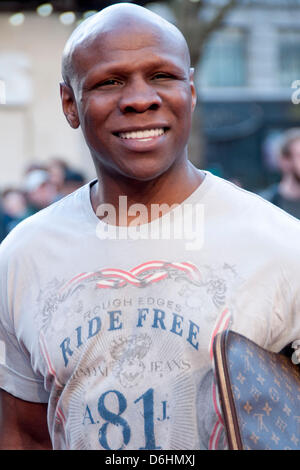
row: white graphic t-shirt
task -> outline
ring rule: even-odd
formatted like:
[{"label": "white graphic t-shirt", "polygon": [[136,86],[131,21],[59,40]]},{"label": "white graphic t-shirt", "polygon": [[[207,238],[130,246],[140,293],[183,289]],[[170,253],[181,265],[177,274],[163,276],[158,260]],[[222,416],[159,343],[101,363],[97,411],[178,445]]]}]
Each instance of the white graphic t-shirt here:
[{"label": "white graphic t-shirt", "polygon": [[[173,210],[165,227],[178,227],[160,239],[156,236],[157,220],[143,227],[143,236],[132,236],[125,226],[113,233],[94,214],[90,200],[90,185],[85,186],[66,198],[21,223],[0,246],[0,386],[12,395],[28,401],[48,403],[48,426],[54,449],[218,449],[227,448],[212,368],[212,342],[216,333],[229,327],[273,351],[278,351],[290,342],[300,337],[299,243],[300,222],[258,197],[208,173],[203,183],[179,208]],[[185,227],[180,236],[178,226],[183,223]],[[181,209],[184,205],[188,208],[183,218]]]}]

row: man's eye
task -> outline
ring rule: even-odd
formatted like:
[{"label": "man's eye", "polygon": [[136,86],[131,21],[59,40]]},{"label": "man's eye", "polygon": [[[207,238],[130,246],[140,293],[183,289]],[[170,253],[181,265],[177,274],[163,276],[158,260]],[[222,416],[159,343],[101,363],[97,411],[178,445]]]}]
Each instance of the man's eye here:
[{"label": "man's eye", "polygon": [[106,80],[98,84],[97,83],[97,87],[103,87],[116,86],[121,85],[121,84],[120,80],[114,79],[109,79],[107,80]]},{"label": "man's eye", "polygon": [[153,78],[155,80],[171,79],[173,77],[170,74],[166,73],[158,73],[154,75]]}]

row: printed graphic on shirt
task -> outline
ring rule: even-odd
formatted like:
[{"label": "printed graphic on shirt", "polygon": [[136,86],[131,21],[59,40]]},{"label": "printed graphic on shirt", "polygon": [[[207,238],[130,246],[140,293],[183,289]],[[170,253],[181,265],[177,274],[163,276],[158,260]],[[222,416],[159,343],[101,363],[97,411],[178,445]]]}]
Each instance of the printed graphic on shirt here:
[{"label": "printed graphic on shirt", "polygon": [[[55,411],[54,428],[60,427],[62,442],[59,447],[79,449],[186,449],[199,448],[200,433],[207,416],[209,406],[203,402],[203,393],[209,391],[214,412],[218,414],[217,400],[213,397],[211,373],[209,383],[202,383],[210,362],[213,335],[230,324],[231,315],[226,303],[227,287],[238,278],[234,268],[225,264],[217,272],[209,267],[198,268],[189,262],[172,263],[161,261],[150,261],[127,271],[113,268],[80,274],[69,281],[53,280],[40,295],[39,300],[41,307],[40,341],[42,354],[47,365],[49,378],[54,378],[54,386],[50,397],[51,405]],[[221,417],[210,424],[209,440],[211,448],[218,447],[222,429]]]}]

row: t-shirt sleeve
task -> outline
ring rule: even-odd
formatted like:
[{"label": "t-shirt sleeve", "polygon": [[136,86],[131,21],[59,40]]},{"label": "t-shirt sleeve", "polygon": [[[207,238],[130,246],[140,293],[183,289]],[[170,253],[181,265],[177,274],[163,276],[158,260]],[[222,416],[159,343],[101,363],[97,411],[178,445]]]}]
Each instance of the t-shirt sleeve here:
[{"label": "t-shirt sleeve", "polygon": [[8,301],[8,284],[9,247],[6,252],[7,243],[3,242],[0,247],[0,388],[16,397],[26,401],[44,403],[48,402],[49,395],[44,386],[44,381],[42,376],[35,373],[31,364],[30,355],[20,343],[14,330],[14,316],[13,307],[9,310],[8,305],[13,305],[12,301]]},{"label": "t-shirt sleeve", "polygon": [[[295,268],[295,263],[290,263],[290,266],[288,267],[282,272],[280,285],[277,290],[273,305],[270,339],[274,351],[278,352],[296,340],[300,340],[300,285],[299,270]],[[294,258],[298,260],[298,256]]]},{"label": "t-shirt sleeve", "polygon": [[10,333],[3,325],[0,321],[0,387],[14,396],[27,401],[48,403],[48,394],[44,388],[44,382],[42,377],[38,377],[33,371],[30,363],[30,359],[25,356],[18,343],[18,341],[14,334]]}]

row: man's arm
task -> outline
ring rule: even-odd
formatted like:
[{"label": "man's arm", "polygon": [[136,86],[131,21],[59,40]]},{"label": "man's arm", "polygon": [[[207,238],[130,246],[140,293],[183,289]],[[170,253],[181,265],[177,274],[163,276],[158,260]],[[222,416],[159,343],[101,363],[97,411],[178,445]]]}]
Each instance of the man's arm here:
[{"label": "man's arm", "polygon": [[52,449],[50,438],[47,425],[47,404],[27,402],[15,397],[0,389],[0,450],[48,450]]}]

